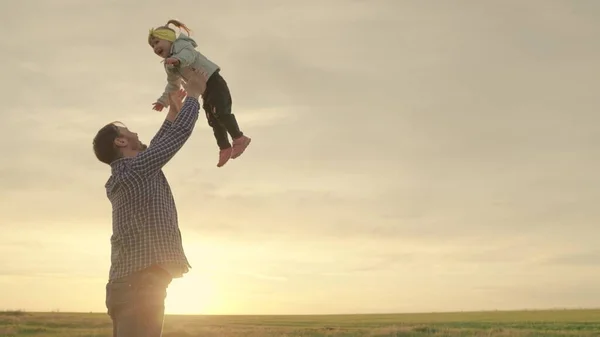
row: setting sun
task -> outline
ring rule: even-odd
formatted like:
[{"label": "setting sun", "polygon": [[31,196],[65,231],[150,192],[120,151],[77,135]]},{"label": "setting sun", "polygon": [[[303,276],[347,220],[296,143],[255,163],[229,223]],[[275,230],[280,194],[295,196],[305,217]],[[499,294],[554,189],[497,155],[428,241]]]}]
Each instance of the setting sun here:
[{"label": "setting sun", "polygon": [[218,289],[214,285],[211,278],[200,274],[192,273],[180,279],[174,279],[167,291],[168,295],[165,301],[166,314],[214,314],[223,311],[224,304],[219,299]]}]

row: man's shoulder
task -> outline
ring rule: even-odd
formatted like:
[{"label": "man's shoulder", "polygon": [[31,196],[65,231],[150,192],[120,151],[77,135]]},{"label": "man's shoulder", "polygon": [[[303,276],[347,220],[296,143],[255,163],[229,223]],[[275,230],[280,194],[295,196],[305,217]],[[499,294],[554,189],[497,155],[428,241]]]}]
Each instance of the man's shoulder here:
[{"label": "man's shoulder", "polygon": [[109,194],[113,193],[120,188],[118,187],[123,184],[125,180],[122,173],[113,173],[107,180],[104,186],[106,190],[107,194]]},{"label": "man's shoulder", "polygon": [[136,169],[136,165],[132,165],[132,161],[131,158],[126,158],[128,159],[122,162],[116,167],[112,170],[111,175],[105,183],[105,187],[107,190],[112,189],[120,185],[125,185],[131,187],[136,187],[144,184],[152,180],[156,179],[160,179],[160,177],[165,177],[163,172],[161,169],[156,175],[148,176],[144,174],[138,169]]},{"label": "man's shoulder", "polygon": [[105,184],[105,187],[107,190],[119,185],[135,179],[135,170],[133,170],[130,164],[130,161],[124,158],[119,160],[119,162],[112,165],[111,175],[110,175]]}]

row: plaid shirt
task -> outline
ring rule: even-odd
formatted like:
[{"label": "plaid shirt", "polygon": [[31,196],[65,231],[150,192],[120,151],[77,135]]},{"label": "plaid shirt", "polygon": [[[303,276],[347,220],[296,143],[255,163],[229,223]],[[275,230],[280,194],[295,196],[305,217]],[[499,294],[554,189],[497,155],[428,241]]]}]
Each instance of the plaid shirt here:
[{"label": "plaid shirt", "polygon": [[111,237],[111,265],[109,275],[109,280],[125,277],[152,265],[165,265],[175,269],[179,275],[187,272],[190,267],[184,252],[175,203],[167,180],[162,171],[162,167],[179,151],[190,136],[198,118],[199,108],[198,100],[187,97],[180,112],[174,122],[165,121],[150,143],[147,149],[139,153],[135,157],[121,158],[111,163],[112,174],[105,185],[107,196],[112,205],[113,233]]}]

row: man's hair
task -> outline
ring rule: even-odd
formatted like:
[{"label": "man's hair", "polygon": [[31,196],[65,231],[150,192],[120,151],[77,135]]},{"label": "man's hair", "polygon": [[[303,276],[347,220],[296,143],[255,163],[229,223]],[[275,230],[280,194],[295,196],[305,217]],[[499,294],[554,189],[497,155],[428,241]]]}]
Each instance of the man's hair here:
[{"label": "man's hair", "polygon": [[93,146],[94,152],[98,160],[109,165],[115,160],[121,156],[120,150],[115,146],[114,142],[116,138],[120,136],[120,132],[118,126],[115,124],[119,122],[114,122],[106,125],[100,129],[94,138],[93,142]]}]

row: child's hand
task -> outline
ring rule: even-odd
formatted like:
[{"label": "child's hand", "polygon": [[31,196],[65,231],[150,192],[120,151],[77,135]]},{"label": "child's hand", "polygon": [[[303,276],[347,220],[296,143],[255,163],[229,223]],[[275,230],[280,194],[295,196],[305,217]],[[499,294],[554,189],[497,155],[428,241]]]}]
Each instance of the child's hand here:
[{"label": "child's hand", "polygon": [[175,58],[167,58],[165,61],[165,63],[171,65],[175,65],[179,64],[179,60]]},{"label": "child's hand", "polygon": [[156,102],[152,104],[154,105],[153,110],[160,111],[162,111],[164,107],[163,104],[159,103],[160,102]]}]

